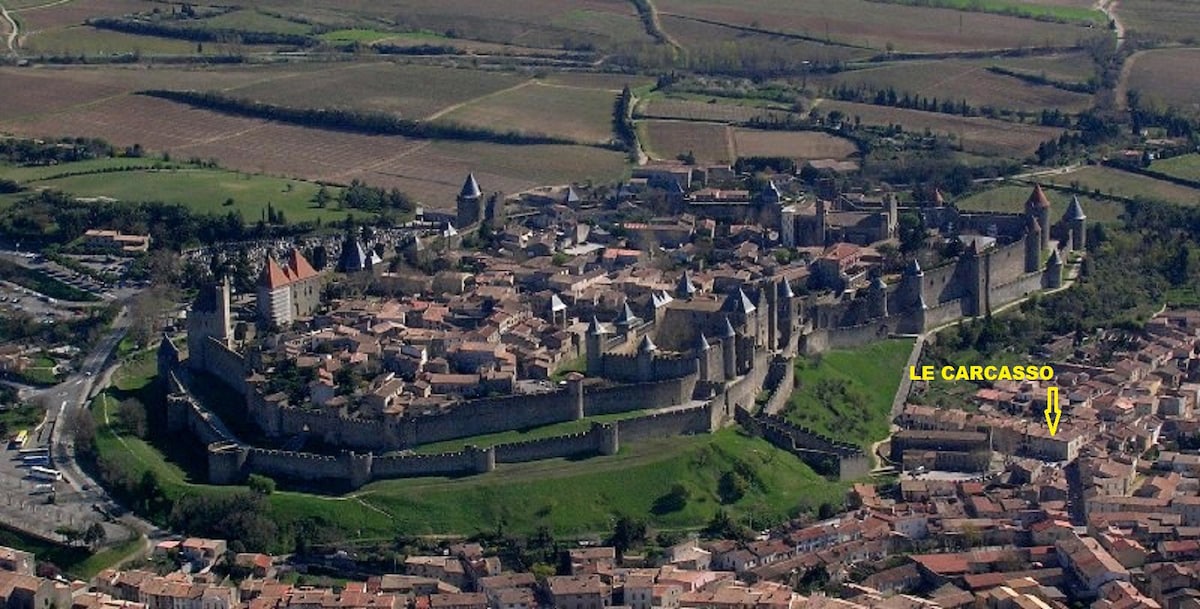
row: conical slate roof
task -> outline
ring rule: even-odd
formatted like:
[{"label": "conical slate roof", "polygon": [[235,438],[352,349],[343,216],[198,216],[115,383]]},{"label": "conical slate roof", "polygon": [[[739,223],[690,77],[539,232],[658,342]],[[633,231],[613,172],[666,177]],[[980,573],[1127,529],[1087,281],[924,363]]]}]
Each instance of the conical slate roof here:
[{"label": "conical slate roof", "polygon": [[911,276],[919,276],[923,274],[923,272],[917,259],[913,258],[907,266],[905,270],[905,274]]},{"label": "conical slate roof", "polygon": [[744,314],[750,314],[756,310],[756,306],[740,286],[736,291],[731,293],[722,306],[722,311]]},{"label": "conical slate roof", "polygon": [[710,350],[711,346],[702,332],[698,332],[697,339],[695,345],[697,350],[701,351],[705,351]]},{"label": "conical slate roof", "polygon": [[551,312],[558,312],[566,310],[567,306],[561,299],[557,294],[552,294],[550,301]]},{"label": "conical slate roof", "polygon": [[1068,220],[1085,220],[1086,216],[1079,201],[1078,196],[1072,196],[1071,202],[1065,214],[1064,218]]},{"label": "conical slate roof", "polygon": [[1051,255],[1049,257],[1047,263],[1048,268],[1058,267],[1062,267],[1062,260],[1059,253],[1058,249],[1052,249]]},{"label": "conical slate roof", "polygon": [[793,291],[789,281],[785,278],[779,285],[779,295],[783,298],[793,298],[795,295]]},{"label": "conical slate roof", "polygon": [[573,187],[569,186],[566,193],[564,202],[568,204],[573,203],[577,203],[581,201],[580,197]]},{"label": "conical slate roof", "polygon": [[1050,207],[1050,203],[1039,183],[1034,188],[1026,202],[1026,209],[1040,209]]},{"label": "conical slate roof", "polygon": [[689,272],[685,270],[676,285],[675,292],[676,296],[682,298],[688,298],[694,295],[698,290],[694,283],[692,281]]},{"label": "conical slate roof", "polygon": [[736,333],[727,315],[724,319],[725,324],[722,335],[723,338],[731,338],[736,336]]},{"label": "conical slate roof", "polygon": [[337,266],[337,271],[347,273],[360,271],[367,268],[369,263],[367,254],[361,243],[348,232],[343,242],[341,252]]},{"label": "conical slate roof", "polygon": [[638,349],[638,353],[648,353],[656,351],[658,348],[653,342],[648,334],[643,336],[643,337],[639,344]]},{"label": "conical slate roof", "polygon": [[589,335],[599,336],[604,335],[609,333],[607,329],[601,324],[595,316],[593,316],[587,331]]},{"label": "conical slate roof", "polygon": [[652,294],[652,302],[655,309],[665,306],[674,300],[668,292],[664,290]]},{"label": "conical slate roof", "polygon": [[459,195],[462,198],[479,198],[482,193],[473,173],[469,173],[464,183]]},{"label": "conical slate roof", "polygon": [[634,325],[641,319],[632,312],[632,310],[627,300],[625,300],[621,313],[615,321],[615,324],[619,326],[626,327]]}]

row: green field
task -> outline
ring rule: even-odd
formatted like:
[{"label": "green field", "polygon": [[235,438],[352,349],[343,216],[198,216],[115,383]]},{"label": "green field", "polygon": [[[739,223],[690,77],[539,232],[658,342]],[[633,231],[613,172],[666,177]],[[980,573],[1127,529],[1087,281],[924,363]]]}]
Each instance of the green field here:
[{"label": "green field", "polygon": [[[654,527],[700,528],[720,509],[760,526],[802,511],[815,511],[823,502],[839,506],[846,485],[824,480],[796,458],[760,439],[746,437],[734,428],[714,434],[680,437],[622,445],[618,455],[583,459],[558,459],[500,466],[494,473],[456,478],[435,477],[378,481],[343,497],[328,497],[280,490],[269,497],[273,516],[283,527],[309,517],[337,525],[355,538],[391,538],[398,534],[442,534],[493,531],[502,524],[505,531],[522,535],[546,524],[560,534],[584,534],[608,531],[614,514],[645,515]],[[165,456],[154,444],[120,433],[113,400],[103,396],[96,401],[92,411],[97,423],[97,447],[104,460],[122,463],[139,480],[143,471],[153,471],[170,502],[190,493],[229,494],[241,489],[199,484],[172,454]],[[117,375],[115,396],[141,395],[153,376],[153,359],[144,358]],[[723,506],[717,496],[717,483],[722,474],[735,468],[753,472],[750,488],[740,500]],[[654,503],[676,482],[689,490],[689,500],[680,510],[653,514]]]},{"label": "green field", "polygon": [[[367,29],[338,29],[320,34],[319,38],[328,42],[339,43],[355,42],[370,43],[399,36],[396,32],[391,32]],[[429,38],[431,41],[439,38],[430,34]]]},{"label": "green field", "polygon": [[645,415],[645,411],[639,411],[589,417],[576,421],[570,421],[521,430],[515,430],[443,441],[419,446],[414,452],[425,454],[432,454],[460,450],[469,444],[479,447],[486,447],[504,443],[519,442],[585,432],[589,430],[593,423],[610,422]]},{"label": "green field", "polygon": [[1159,160],[1152,162],[1150,169],[1171,176],[1186,179],[1200,181],[1200,154],[1186,154],[1167,159]]},{"label": "green field", "polygon": [[51,563],[70,576],[84,580],[88,580],[104,569],[108,568],[129,557],[141,549],[142,542],[140,537],[121,542],[94,553],[83,547],[69,547],[39,539],[11,529],[0,527],[0,546],[12,547],[34,553],[37,561]]},{"label": "green field", "polygon": [[1184,205],[1200,205],[1200,190],[1190,188],[1109,167],[1088,166],[1072,173],[1039,178],[1051,183],[1082,188],[1090,191],[1094,190],[1104,194],[1133,198],[1140,198]]},{"label": "green field", "polygon": [[308,25],[276,17],[252,10],[236,10],[227,13],[195,21],[195,26],[200,27],[257,32],[265,32],[285,34],[307,34],[312,28]]},{"label": "green field", "polygon": [[849,350],[833,350],[812,359],[798,358],[795,362],[798,384],[782,414],[789,420],[835,439],[868,447],[874,442],[887,437],[890,423],[890,407],[913,346],[911,339],[892,339]]},{"label": "green field", "polygon": [[[29,36],[22,45],[28,53],[67,56],[120,54],[125,53],[158,54],[196,54],[198,45],[191,41],[123,33],[84,26],[78,26],[39,32]],[[230,45],[207,43],[201,48],[205,54],[226,53]],[[254,47],[243,47],[248,50]]]},{"label": "green field", "polygon": [[1107,25],[1107,19],[1103,12],[1092,8],[1011,0],[891,0],[895,3],[944,8],[976,12],[984,12],[1032,18],[1040,18],[1097,25]]},{"label": "green field", "polygon": [[[1010,185],[991,188],[953,201],[963,211],[989,211],[1009,213],[1022,213],[1032,187],[1023,185]],[[1090,222],[1115,224],[1119,222],[1125,206],[1121,203],[1085,196],[1080,196],[1081,205]],[[1050,217],[1055,222],[1064,215],[1070,201],[1070,196],[1065,193],[1047,189],[1046,194],[1051,203]]]},{"label": "green field", "polygon": [[[130,202],[158,201],[181,204],[198,213],[223,215],[229,211],[239,210],[248,223],[263,217],[268,203],[276,210],[284,212],[287,222],[342,220],[346,214],[333,203],[323,210],[312,202],[320,186],[310,182],[234,172],[220,169],[204,169],[177,164],[159,163],[151,159],[125,158],[110,158],[46,167],[0,167],[0,178],[13,179],[23,184],[27,189],[55,189],[81,197],[107,197]],[[329,188],[330,195],[336,197],[341,189]],[[228,199],[233,199],[233,205],[225,205]]]}]

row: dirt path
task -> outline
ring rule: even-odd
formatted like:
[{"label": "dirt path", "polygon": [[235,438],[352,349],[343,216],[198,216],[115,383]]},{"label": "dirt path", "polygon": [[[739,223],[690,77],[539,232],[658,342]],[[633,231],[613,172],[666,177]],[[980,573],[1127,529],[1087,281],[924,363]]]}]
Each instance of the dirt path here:
[{"label": "dirt path", "polygon": [[1095,9],[1104,12],[1111,22],[1114,31],[1117,37],[1117,46],[1118,50],[1123,44],[1125,39],[1125,28],[1123,23],[1120,19],[1117,10],[1119,4],[1119,0],[1096,0]]},{"label": "dirt path", "polygon": [[531,85],[534,81],[530,79],[507,88],[492,92],[485,95],[460,102],[441,109],[427,116],[421,120],[430,121],[434,120],[470,104],[505,93],[520,89],[527,86]]},{"label": "dirt path", "polygon": [[0,16],[8,23],[6,35],[6,46],[10,55],[16,55],[16,41],[19,35],[19,27],[16,21],[9,13],[6,7],[0,4]]},{"label": "dirt path", "polygon": [[649,11],[649,21],[648,25],[651,35],[664,41],[677,52],[682,51],[683,47],[662,27],[659,12],[654,4],[652,0],[645,0],[645,4]]},{"label": "dirt path", "polygon": [[1126,110],[1128,106],[1128,101],[1127,97],[1129,81],[1134,64],[1147,50],[1140,50],[1127,57],[1123,63],[1120,72],[1117,83],[1114,89],[1114,102],[1119,110]]}]

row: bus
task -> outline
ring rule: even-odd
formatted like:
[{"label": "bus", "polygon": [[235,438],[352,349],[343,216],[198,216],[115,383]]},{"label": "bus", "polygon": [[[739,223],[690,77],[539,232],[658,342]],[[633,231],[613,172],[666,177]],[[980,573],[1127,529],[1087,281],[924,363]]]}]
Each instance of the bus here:
[{"label": "bus", "polygon": [[28,438],[28,429],[22,429],[10,440],[10,449],[22,449]]},{"label": "bus", "polygon": [[61,481],[63,477],[60,471],[41,466],[35,466],[31,468],[31,477],[40,480],[51,482]]},{"label": "bus", "polygon": [[33,465],[49,465],[49,456],[45,454],[34,454],[30,455],[26,455],[22,456],[22,461],[24,465],[32,466]]},{"label": "bus", "polygon": [[23,448],[18,451],[19,456],[40,455],[49,455],[49,447],[32,447],[30,448]]},{"label": "bus", "polygon": [[55,492],[54,483],[37,484],[31,492],[31,494],[37,495],[51,493]]}]

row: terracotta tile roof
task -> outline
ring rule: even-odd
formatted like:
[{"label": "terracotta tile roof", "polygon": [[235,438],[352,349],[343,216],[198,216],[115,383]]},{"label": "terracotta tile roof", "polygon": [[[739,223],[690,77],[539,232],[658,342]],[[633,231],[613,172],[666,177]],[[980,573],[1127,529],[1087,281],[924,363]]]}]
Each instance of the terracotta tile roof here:
[{"label": "terracotta tile roof", "polygon": [[262,274],[260,277],[260,283],[269,289],[273,290],[288,285],[291,281],[287,274],[274,258],[274,256],[268,255]]}]

